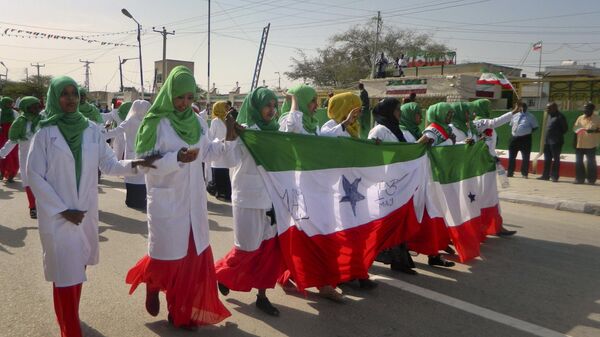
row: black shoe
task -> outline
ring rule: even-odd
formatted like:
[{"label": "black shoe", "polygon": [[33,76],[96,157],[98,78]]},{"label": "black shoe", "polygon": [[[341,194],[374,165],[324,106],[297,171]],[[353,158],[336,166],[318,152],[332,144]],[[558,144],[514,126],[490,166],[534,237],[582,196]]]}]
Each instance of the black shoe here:
[{"label": "black shoe", "polygon": [[377,287],[378,285],[377,283],[367,278],[368,279],[360,279],[358,280],[359,282],[360,289],[367,290],[371,290]]},{"label": "black shoe", "polygon": [[390,264],[390,268],[391,270],[400,272],[411,275],[415,275],[419,274],[415,270],[394,262]]},{"label": "black shoe", "polygon": [[507,174],[507,177],[511,178],[515,175],[512,174]]},{"label": "black shoe", "polygon": [[146,295],[145,306],[147,311],[151,316],[156,317],[159,313],[160,309],[159,292],[157,291],[151,291],[147,290]]},{"label": "black shoe", "polygon": [[497,236],[511,236],[517,233],[517,231],[513,230],[508,230],[504,228],[502,228],[497,234]]},{"label": "black shoe", "polygon": [[595,185],[595,182],[588,182],[587,184],[591,185]]},{"label": "black shoe", "polygon": [[579,181],[577,180],[572,183],[574,184],[584,184],[584,181]]},{"label": "black shoe", "polygon": [[552,178],[551,181],[555,183],[558,182],[558,178]]},{"label": "black shoe", "polygon": [[229,294],[230,290],[228,287],[221,283],[218,283],[218,287],[219,291],[223,296],[227,296]]},{"label": "black shoe", "polygon": [[444,252],[445,252],[450,255],[455,255],[456,253],[454,249],[452,247],[448,246],[445,249],[444,247]]},{"label": "black shoe", "polygon": [[257,308],[271,316],[279,316],[280,313],[278,309],[274,307],[266,296],[263,296],[257,295],[257,299],[256,304]]},{"label": "black shoe", "polygon": [[522,175],[522,178],[527,179],[528,179],[528,175]]},{"label": "black shoe", "polygon": [[540,180],[550,180],[550,179],[549,177],[541,176],[535,179]]},{"label": "black shoe", "polygon": [[428,259],[428,264],[431,266],[436,266],[447,267],[447,268],[455,266],[455,263],[451,261],[448,261],[444,259],[439,255],[435,255],[437,256],[429,256]]},{"label": "black shoe", "polygon": [[11,177],[7,178],[6,182],[9,183],[14,183],[14,177]]},{"label": "black shoe", "polygon": [[36,208],[32,208],[31,210],[30,208],[30,218],[33,219],[37,219],[37,212]]},{"label": "black shoe", "polygon": [[[178,328],[189,331],[196,331],[198,330],[198,326],[194,325],[182,325],[178,327]],[[174,321],[171,314],[169,312],[167,319],[169,324],[173,326],[175,326]]]}]

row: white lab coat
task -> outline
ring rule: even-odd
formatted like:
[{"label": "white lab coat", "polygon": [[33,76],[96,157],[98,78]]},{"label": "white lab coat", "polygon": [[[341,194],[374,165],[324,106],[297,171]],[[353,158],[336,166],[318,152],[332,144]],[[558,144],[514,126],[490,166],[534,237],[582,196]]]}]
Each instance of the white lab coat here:
[{"label": "white lab coat", "polygon": [[[122,175],[133,174],[137,171],[132,169],[130,161],[117,161],[112,151],[105,142],[100,127],[89,121],[89,127],[83,131],[81,177],[78,191],[75,176],[75,168],[74,159],[68,145],[56,125],[43,128],[34,135],[27,160],[27,172],[30,186],[37,200],[39,232],[43,250],[43,260],[46,281],[54,282],[58,287],[67,287],[86,281],[85,266],[97,264],[99,259],[98,234],[98,206],[97,173],[98,169],[108,175]],[[76,225],[63,218],[60,213],[69,209],[87,211],[81,225]]]},{"label": "white lab coat", "polygon": [[[135,142],[137,133],[141,120],[134,118],[130,118],[119,124],[116,128],[112,129],[105,133],[106,139],[117,139],[118,137],[122,137],[125,144],[124,155],[124,159],[136,159],[135,146]],[[145,178],[143,172],[141,172],[133,176],[126,176],[124,180],[125,183],[143,185],[145,184]]]},{"label": "white lab coat", "polygon": [[343,129],[342,124],[343,123],[337,123],[335,120],[331,119],[330,120],[323,124],[320,130],[320,136],[333,137],[351,137],[351,136],[347,131]]},{"label": "white lab coat", "polygon": [[[310,134],[304,127],[302,122],[303,114],[300,110],[294,110],[296,111],[291,111],[286,115],[282,117],[279,121],[280,126],[279,131],[300,134]],[[317,126],[316,131],[316,135],[320,135],[320,130]]]},{"label": "white lab coat", "polygon": [[26,167],[27,157],[32,137],[34,133],[30,132],[31,125],[31,121],[27,121],[26,128],[26,136],[27,140],[22,140],[15,142],[8,140],[5,144],[0,151],[0,158],[4,159],[18,144],[18,152],[20,172],[21,179],[23,188],[29,186],[28,181]]},{"label": "white lab coat", "polygon": [[[107,137],[107,139],[112,138],[111,145],[115,154],[118,159],[124,158],[126,147],[125,134],[121,132],[113,133],[111,137]],[[113,109],[109,114],[103,114],[103,118],[104,122],[114,122],[118,127],[123,121],[118,114],[118,109]]]},{"label": "white lab coat", "polygon": [[384,142],[399,142],[398,138],[386,127],[383,125],[378,124],[370,130],[370,131],[367,138],[370,139],[379,139]]},{"label": "white lab coat", "polygon": [[[497,156],[496,151],[495,153],[497,138],[497,134],[494,129],[499,127],[510,122],[513,115],[512,110],[500,116],[492,119],[477,119],[473,121],[473,122],[481,138],[482,136],[488,146],[490,153],[493,157]],[[485,134],[485,131],[490,129],[491,131],[489,136]]]},{"label": "white lab coat", "polygon": [[[166,117],[160,120],[157,130],[157,138],[154,151],[162,155],[162,158],[154,162],[156,169],[140,169],[146,171],[147,201],[147,209],[149,233],[149,256],[155,259],[164,260],[177,260],[183,258],[187,253],[190,231],[190,226],[198,256],[209,246],[209,230],[207,204],[206,187],[202,172],[202,162],[215,159],[225,154],[231,147],[230,142],[215,141],[211,142],[208,136],[208,126],[201,116],[196,116],[202,128],[202,134],[197,144],[189,145],[178,136]],[[200,149],[198,158],[190,163],[181,163],[177,161],[177,153],[183,147]]]},{"label": "white lab coat", "polygon": [[449,124],[452,130],[452,132],[455,136],[455,144],[465,144],[467,139],[470,138],[474,140],[475,141],[477,140],[477,136],[472,134],[471,130],[468,130],[467,133],[466,133],[461,130],[457,128],[452,124]]},{"label": "white lab coat", "polygon": [[[212,119],[209,131],[209,137],[212,141],[217,140],[221,141],[225,139],[227,134],[227,128],[225,122],[218,118]],[[215,168],[227,168],[228,166],[226,162],[223,158],[219,158],[214,160],[210,163],[210,167]]]}]

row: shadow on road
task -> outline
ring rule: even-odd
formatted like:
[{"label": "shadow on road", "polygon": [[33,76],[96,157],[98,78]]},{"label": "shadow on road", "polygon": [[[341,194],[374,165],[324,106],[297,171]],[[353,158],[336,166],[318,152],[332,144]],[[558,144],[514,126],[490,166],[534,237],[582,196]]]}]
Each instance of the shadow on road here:
[{"label": "shadow on road", "polygon": [[21,227],[17,229],[13,229],[2,225],[0,225],[0,251],[12,255],[13,253],[9,251],[6,247],[15,248],[25,247],[25,239],[27,235],[27,230],[37,230],[37,227]]},{"label": "shadow on road", "polygon": [[154,322],[145,324],[148,329],[152,331],[158,336],[165,337],[190,336],[194,335],[215,336],[228,336],[251,337],[257,337],[260,335],[256,335],[240,330],[237,324],[231,322],[227,322],[222,326],[210,326],[200,327],[197,332],[192,332],[185,330],[176,328],[172,326],[165,320],[160,320]]},{"label": "shadow on road", "polygon": [[[147,237],[148,230],[147,223],[148,222],[130,218],[122,215],[104,211],[100,210],[99,213],[99,218],[100,222],[109,225],[107,226],[99,224],[99,233],[102,233],[108,229],[125,233],[130,234],[138,234]],[[105,241],[108,239],[105,238],[100,241]]]},{"label": "shadow on road", "polygon": [[82,321],[81,323],[82,331],[83,335],[86,337],[106,337],[106,336],[95,329],[89,326],[89,325]]},{"label": "shadow on road", "polygon": [[220,226],[218,222],[214,220],[209,218],[209,229],[212,231],[226,232],[230,232],[234,230],[232,228]]},{"label": "shadow on road", "polygon": [[567,334],[577,327],[600,330],[600,321],[596,318],[600,311],[600,288],[597,283],[600,278],[600,247],[578,244],[567,244],[517,236],[509,238],[490,237],[481,247],[482,261],[468,262],[469,272],[463,272],[453,269],[435,268],[417,262],[417,268],[436,274],[432,277],[423,273],[417,276],[410,276],[394,272],[381,265],[374,265],[371,269],[371,273],[401,279],[407,282],[538,325]]}]

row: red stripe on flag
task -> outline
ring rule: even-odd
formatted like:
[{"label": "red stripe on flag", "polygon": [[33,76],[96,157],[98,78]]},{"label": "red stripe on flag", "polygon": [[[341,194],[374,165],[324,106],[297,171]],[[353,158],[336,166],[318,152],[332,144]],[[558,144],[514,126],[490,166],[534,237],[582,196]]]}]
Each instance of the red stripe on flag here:
[{"label": "red stripe on flag", "polygon": [[460,262],[465,262],[477,257],[480,255],[480,243],[485,237],[484,233],[482,233],[482,226],[481,217],[476,217],[465,222],[458,226],[448,227],[449,234],[459,256]]},{"label": "red stripe on flag", "polygon": [[440,251],[447,247],[450,242],[449,233],[443,218],[439,217],[433,218],[430,217],[426,209],[425,209],[422,222],[419,226],[419,232],[414,236],[409,239],[408,244],[409,249],[418,253],[426,255],[437,255]]},{"label": "red stripe on flag", "polygon": [[417,231],[419,227],[414,210],[412,198],[409,202],[385,217],[354,228],[326,235],[318,235],[310,237],[296,227],[291,227],[279,236],[280,244],[285,261],[293,279],[301,291],[310,287],[318,287],[327,285],[336,286],[340,283],[349,281],[353,279],[367,278],[369,268],[381,250],[393,247],[405,241]]},{"label": "red stripe on flag", "polygon": [[487,235],[494,235],[498,233],[502,229],[503,219],[500,213],[499,205],[495,206],[481,209],[481,219],[482,223],[485,228]]}]

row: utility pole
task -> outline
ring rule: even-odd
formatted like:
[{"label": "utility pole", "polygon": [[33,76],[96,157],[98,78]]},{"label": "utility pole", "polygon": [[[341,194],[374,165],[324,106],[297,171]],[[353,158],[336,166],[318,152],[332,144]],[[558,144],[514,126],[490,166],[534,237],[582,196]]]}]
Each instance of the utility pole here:
[{"label": "utility pole", "polygon": [[28,69],[26,66],[25,70],[26,78],[26,82],[28,82],[28,78],[29,80],[28,75]]},{"label": "utility pole", "polygon": [[40,90],[39,95],[41,96],[43,95],[42,88],[40,73],[40,68],[45,66],[44,64],[40,65],[39,62],[35,64],[31,64],[32,67],[36,67],[37,69],[37,74],[38,90]]},{"label": "utility pole", "polygon": [[89,77],[90,73],[89,69],[89,65],[94,63],[94,62],[86,60],[81,60],[80,58],[79,62],[84,63],[85,73],[85,77],[84,86],[89,92]]},{"label": "utility pole", "polygon": [[280,72],[276,72],[274,73],[278,75],[278,89],[281,89],[281,77]]},{"label": "utility pole", "polygon": [[381,13],[379,10],[377,16],[376,30],[375,43],[373,53],[374,55],[372,63],[371,76],[371,78],[375,78],[375,64],[377,60],[378,49],[379,39],[381,33],[382,27],[382,22]]},{"label": "utility pole", "polygon": [[162,81],[160,82],[164,83],[168,74],[167,75],[166,55],[166,51],[167,35],[174,35],[175,31],[174,30],[171,32],[167,32],[165,27],[163,25],[162,30],[156,30],[155,27],[152,28],[154,32],[160,33],[163,37],[163,49],[162,70]]}]

